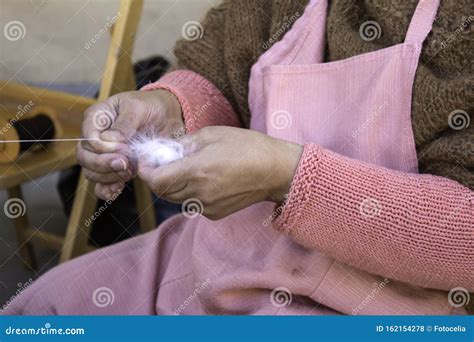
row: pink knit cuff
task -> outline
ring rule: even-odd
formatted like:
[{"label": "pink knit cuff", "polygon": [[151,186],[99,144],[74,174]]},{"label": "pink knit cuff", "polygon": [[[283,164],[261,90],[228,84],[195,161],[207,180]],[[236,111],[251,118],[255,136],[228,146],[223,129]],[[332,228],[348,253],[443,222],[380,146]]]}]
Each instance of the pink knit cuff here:
[{"label": "pink knit cuff", "polygon": [[314,190],[311,188],[312,182],[309,177],[317,178],[318,163],[321,157],[322,151],[318,145],[310,144],[312,145],[305,145],[287,197],[285,201],[276,212],[280,212],[273,222],[275,228],[286,234],[290,235],[293,227],[299,226],[301,216],[304,212],[300,209],[304,206],[308,205],[309,193]]},{"label": "pink knit cuff", "polygon": [[287,200],[279,210],[280,214],[273,222],[275,228],[290,236],[297,242],[309,248],[314,248],[339,261],[385,277],[420,286],[448,290],[459,285],[474,292],[474,192],[458,183],[449,179],[425,174],[410,174],[396,171],[354,160],[322,148],[314,144],[306,144],[294,177]]},{"label": "pink knit cuff", "polygon": [[202,76],[192,71],[186,70],[179,70],[168,73],[156,82],[144,86],[141,90],[146,91],[160,89],[165,89],[173,93],[181,104],[186,131],[189,133],[206,126],[214,126],[218,125],[233,126],[239,127],[240,123],[233,109],[230,104],[217,87]]}]

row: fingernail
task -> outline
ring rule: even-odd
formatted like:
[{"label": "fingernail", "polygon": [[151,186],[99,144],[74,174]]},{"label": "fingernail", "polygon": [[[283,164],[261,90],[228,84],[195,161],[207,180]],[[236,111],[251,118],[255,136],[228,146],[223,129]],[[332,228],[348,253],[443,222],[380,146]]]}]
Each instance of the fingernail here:
[{"label": "fingernail", "polygon": [[111,166],[114,171],[125,171],[127,168],[127,166],[124,160],[122,159],[116,159],[111,162]]},{"label": "fingernail", "polygon": [[122,189],[122,185],[120,184],[115,184],[111,186],[111,189],[113,193],[115,193]]}]

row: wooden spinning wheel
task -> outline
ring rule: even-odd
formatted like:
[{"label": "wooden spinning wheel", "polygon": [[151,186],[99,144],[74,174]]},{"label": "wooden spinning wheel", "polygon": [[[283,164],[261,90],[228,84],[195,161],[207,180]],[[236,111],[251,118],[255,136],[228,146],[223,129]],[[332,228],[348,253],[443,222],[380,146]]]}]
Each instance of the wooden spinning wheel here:
[{"label": "wooden spinning wheel", "polygon": [[[34,269],[36,264],[32,248],[33,242],[60,251],[60,263],[94,249],[88,245],[90,227],[86,226],[86,219],[92,216],[98,202],[94,194],[94,184],[87,181],[81,172],[65,237],[32,229],[26,215],[12,218],[17,234],[19,254],[26,266]],[[144,0],[120,0],[120,16],[114,25],[106,63],[99,94],[98,101],[102,101],[119,92],[134,90],[136,86],[131,57],[135,37]],[[21,156],[8,165],[0,165],[0,188],[7,190],[9,198],[22,199],[21,184],[35,178],[68,168],[76,164],[76,142],[63,142],[59,144],[53,143],[47,151],[37,154]],[[61,135],[65,137],[80,137],[80,126],[82,117],[67,115],[71,113],[81,113],[97,101],[92,99],[20,84],[0,81],[0,103],[15,107],[32,99],[37,103],[51,107],[60,114],[58,118],[61,122]],[[136,178],[134,184],[136,203],[141,230],[145,232],[155,228],[155,216],[151,193],[142,181]],[[13,157],[17,152],[14,147],[7,147],[0,143],[0,148],[8,148]],[[7,120],[2,114],[0,120]]]}]

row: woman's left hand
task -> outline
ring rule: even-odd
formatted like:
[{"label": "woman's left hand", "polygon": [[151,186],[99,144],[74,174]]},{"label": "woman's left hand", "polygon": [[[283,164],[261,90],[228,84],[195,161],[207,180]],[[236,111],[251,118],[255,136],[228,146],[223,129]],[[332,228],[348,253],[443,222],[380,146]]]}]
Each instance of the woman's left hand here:
[{"label": "woman's left hand", "polygon": [[214,221],[261,201],[283,202],[288,191],[303,150],[302,146],[277,139],[255,131],[244,129],[221,126],[204,128],[183,138],[182,142],[185,150],[185,157],[170,164],[154,168],[139,161],[138,174],[158,196],[175,203],[182,203],[189,199],[197,199],[203,203],[203,215]]}]

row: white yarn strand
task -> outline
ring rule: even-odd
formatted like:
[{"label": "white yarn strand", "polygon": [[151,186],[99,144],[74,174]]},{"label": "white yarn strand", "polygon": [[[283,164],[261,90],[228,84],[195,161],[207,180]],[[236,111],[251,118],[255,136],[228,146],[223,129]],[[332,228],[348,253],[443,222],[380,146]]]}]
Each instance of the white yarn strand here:
[{"label": "white yarn strand", "polygon": [[[156,137],[154,134],[147,133],[137,135],[130,141],[129,146],[132,153],[132,157],[137,160],[144,160],[146,164],[156,167],[168,164],[183,157],[184,148],[178,141],[171,139]],[[0,140],[0,143],[13,143],[32,142],[34,143],[49,142],[100,141],[102,140],[98,138],[67,138],[63,139],[48,139],[26,140]]]}]

